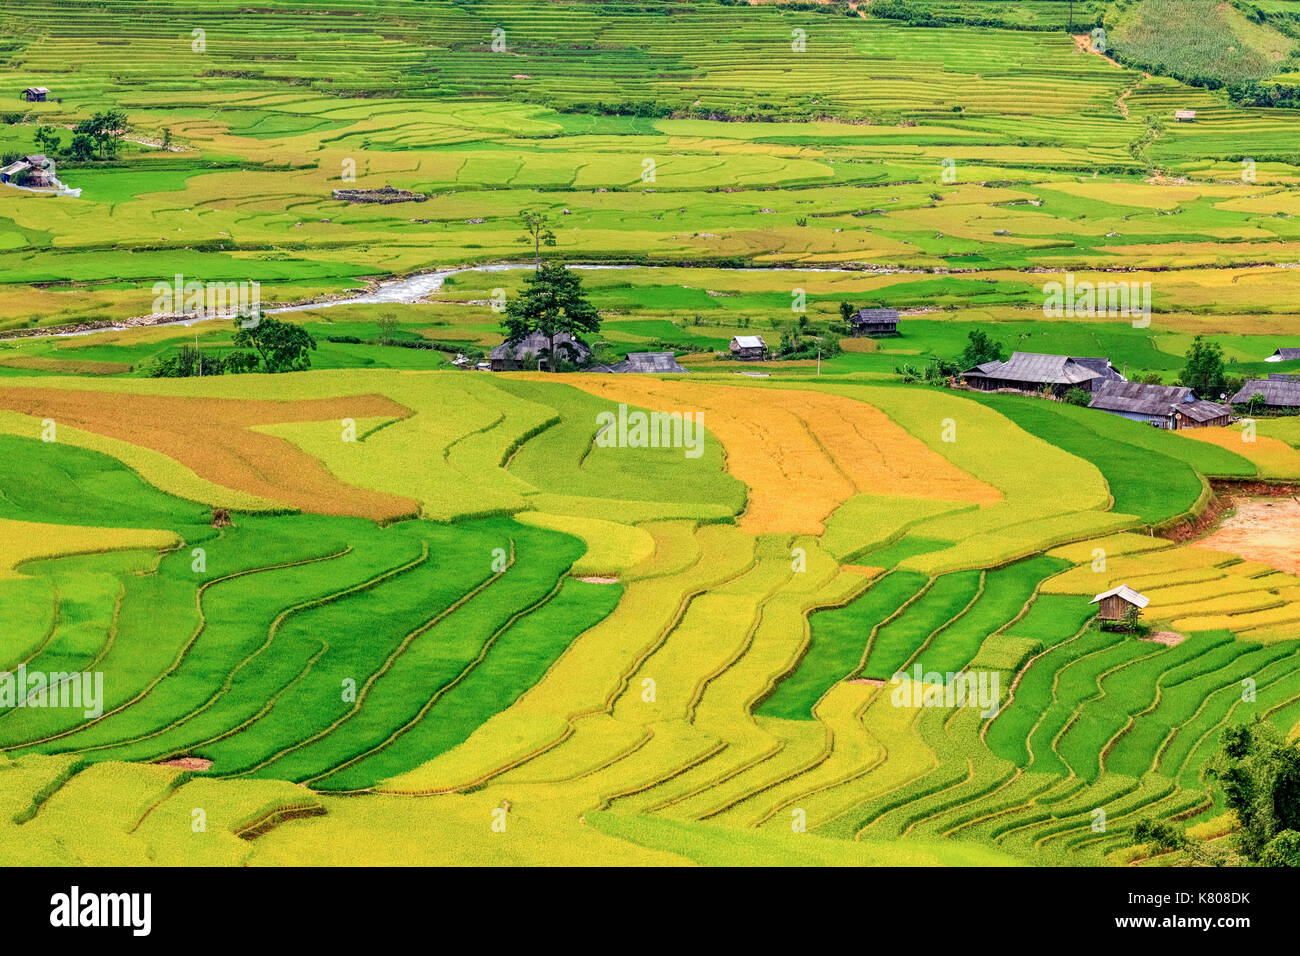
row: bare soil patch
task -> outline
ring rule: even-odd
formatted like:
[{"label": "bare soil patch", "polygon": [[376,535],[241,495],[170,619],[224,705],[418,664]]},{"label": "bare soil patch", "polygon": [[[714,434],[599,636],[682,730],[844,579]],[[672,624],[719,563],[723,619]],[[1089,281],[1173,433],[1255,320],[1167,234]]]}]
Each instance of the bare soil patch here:
[{"label": "bare soil patch", "polygon": [[878,679],[860,678],[856,678],[849,681],[849,683],[863,685],[878,687],[882,687],[886,685],[886,681]]},{"label": "bare soil patch", "polygon": [[1215,531],[1200,541],[1194,546],[1234,553],[1246,559],[1259,561],[1289,573],[1300,573],[1300,501],[1295,498],[1243,498],[1234,498],[1235,513],[1224,521]]},{"label": "bare soil patch", "polygon": [[577,580],[587,583],[604,584],[610,584],[619,583],[619,578],[611,576],[606,576],[592,575],[578,577]]},{"label": "bare soil patch", "polygon": [[1170,631],[1159,631],[1142,638],[1143,640],[1168,646],[1175,646],[1181,643],[1185,640],[1185,636],[1179,633]]},{"label": "bare soil patch", "polygon": [[204,771],[210,768],[213,762],[207,759],[194,757],[182,757],[160,762],[160,766],[174,767],[187,770]]}]

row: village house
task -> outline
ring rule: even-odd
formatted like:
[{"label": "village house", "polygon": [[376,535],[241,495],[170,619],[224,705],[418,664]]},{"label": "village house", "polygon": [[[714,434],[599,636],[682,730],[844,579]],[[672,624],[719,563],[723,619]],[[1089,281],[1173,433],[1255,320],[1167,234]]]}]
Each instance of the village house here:
[{"label": "village house", "polygon": [[1175,430],[1190,428],[1228,425],[1232,407],[1198,399],[1191,388],[1145,384],[1118,380],[1106,380],[1096,385],[1089,407],[1102,410],[1132,420],[1146,422],[1160,428]]},{"label": "village house", "polygon": [[46,102],[49,92],[49,88],[41,87],[30,87],[23,90],[23,97],[28,102]]},{"label": "village house", "polygon": [[764,340],[761,336],[734,336],[729,346],[732,357],[740,361],[763,361],[767,356],[768,349]]},{"label": "village house", "polygon": [[1124,381],[1123,377],[1106,358],[1080,358],[1038,353],[1015,352],[1006,362],[994,361],[985,363],[963,373],[966,384],[973,388],[986,391],[1009,390],[1025,392],[1038,392],[1049,391],[1059,396],[1076,387],[1091,392],[1097,384],[1106,381]]},{"label": "village house", "polygon": [[863,308],[858,310],[850,319],[850,325],[853,337],[891,335],[899,334],[897,330],[899,314],[897,309],[884,308],[872,309]]},{"label": "village house", "polygon": [[1279,348],[1264,361],[1274,363],[1294,361],[1300,361],[1300,348]]},{"label": "village house", "polygon": [[53,188],[59,186],[55,173],[55,162],[43,154],[33,154],[24,157],[0,170],[0,183],[39,188]]},{"label": "village house", "polygon": [[612,365],[596,367],[593,371],[615,373],[652,374],[679,373],[689,373],[688,369],[677,363],[673,351],[651,352],[629,353],[624,361]]},{"label": "village house", "polygon": [[[495,372],[523,370],[535,361],[537,370],[550,370],[549,356],[551,348],[551,339],[540,332],[534,332],[515,343],[505,342],[491,350],[489,357],[490,369]],[[590,361],[591,349],[568,333],[559,333],[555,338],[555,347],[561,359],[582,365]]]},{"label": "village house", "polygon": [[1194,122],[1196,118],[1196,110],[1178,109],[1174,115],[1177,122]]},{"label": "village house", "polygon": [[1139,612],[1149,605],[1150,599],[1125,584],[1095,596],[1089,604],[1099,604],[1098,619],[1105,621],[1121,621],[1130,607],[1137,608]]},{"label": "village house", "polygon": [[1265,380],[1255,379],[1247,381],[1239,391],[1231,397],[1230,402],[1234,405],[1248,405],[1255,394],[1263,395],[1263,410],[1288,413],[1300,410],[1300,381],[1287,375],[1275,374]]}]

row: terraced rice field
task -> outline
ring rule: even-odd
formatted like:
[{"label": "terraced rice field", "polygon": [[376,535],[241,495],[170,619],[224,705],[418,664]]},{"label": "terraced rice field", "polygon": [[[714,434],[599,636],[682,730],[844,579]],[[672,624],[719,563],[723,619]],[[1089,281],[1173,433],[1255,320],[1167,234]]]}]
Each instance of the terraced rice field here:
[{"label": "terraced rice field", "polygon": [[[827,5],[381,1],[356,9],[285,0],[249,7],[224,0],[40,1],[0,13],[0,154],[30,154],[38,125],[63,136],[97,110],[123,109],[131,130],[114,161],[58,159],[75,199],[0,188],[0,856],[6,864],[1085,865],[1183,862],[1133,847],[1138,822],[1168,820],[1217,837],[1232,829],[1221,789],[1206,773],[1227,728],[1262,716],[1286,735],[1300,733],[1300,576],[1258,541],[1198,540],[1215,494],[1264,495],[1300,482],[1299,436],[1288,417],[1174,433],[1064,402],[902,383],[904,368],[957,357],[977,329],[1010,349],[1108,357],[1130,376],[1175,381],[1194,335],[1213,337],[1235,377],[1292,369],[1264,361],[1276,348],[1300,346],[1295,111],[1235,106],[1224,92],[1105,60],[1064,33],[1070,17],[1110,16],[1101,5],[932,0],[930,26]],[[533,260],[519,236],[521,211],[545,214],[557,240],[539,254],[572,264],[604,323],[592,342],[604,364],[638,351],[674,351],[689,375],[459,371],[501,340],[499,299],[518,296]],[[153,379],[149,368],[189,345],[214,358],[235,349],[231,321],[151,325],[155,283],[181,275],[204,282],[250,282],[318,341],[309,372]],[[1106,279],[1152,283],[1152,324],[1043,314],[1045,281]],[[675,413],[700,426],[698,441],[637,448],[597,438],[602,414]],[[733,335],[819,336],[824,354],[747,366],[726,354]],[[1150,597],[1141,637],[1101,627],[1092,597],[1124,583]],[[841,303],[902,309],[899,337],[851,340],[838,325]],[[341,186],[419,191],[420,203],[350,204],[331,194]],[[16,96],[37,83],[52,90],[43,104]],[[12,672],[44,681],[9,690]]]},{"label": "terraced rice field", "polygon": [[[919,424],[954,413],[971,438],[1043,426],[1027,409],[882,386],[804,390],[657,379],[605,387],[594,379],[315,372],[276,382],[268,399],[240,399],[237,379],[96,386],[88,379],[38,380],[6,389],[6,403],[25,416],[82,412],[80,429],[108,428],[89,399],[216,407],[316,460],[341,490],[288,507],[301,476],[213,469],[207,478],[234,493],[257,491],[281,510],[235,511],[231,527],[212,528],[210,505],[157,488],[108,452],[16,434],[1,437],[0,520],[8,530],[5,668],[106,675],[96,713],[33,705],[0,711],[3,772],[32,779],[6,825],[39,842],[66,831],[68,815],[90,798],[117,807],[88,829],[109,842],[58,851],[67,860],[179,859],[192,796],[200,794],[220,835],[195,858],[206,862],[329,860],[325,842],[369,832],[378,817],[441,828],[508,804],[521,861],[557,837],[582,859],[598,859],[629,843],[639,859],[777,859],[787,852],[791,814],[801,812],[819,859],[869,859],[886,843],[904,854],[1001,854],[999,861],[1102,862],[1149,813],[1204,816],[1221,809],[1200,774],[1222,724],[1258,712],[1289,716],[1300,698],[1300,643],[1287,630],[1300,582],[1266,566],[1133,533],[1097,537],[1082,521],[1063,546],[1035,488],[1065,466],[1106,485],[1132,482],[1109,461],[1102,481],[1078,425],[1056,437],[1064,451],[1005,467],[973,440],[944,443]],[[634,449],[641,462],[594,454],[595,410],[612,403],[703,411],[709,452],[692,461],[675,449]],[[1152,596],[1151,614],[1187,635],[1173,647],[1097,630],[1088,596],[1124,580]],[[944,685],[966,672],[992,678],[990,709],[909,706],[915,671],[942,703]],[[374,521],[333,507],[370,485],[408,493],[428,516]],[[296,396],[318,391],[361,396],[380,427],[348,449],[327,418],[360,399],[330,398],[318,409]],[[785,507],[779,481],[844,482],[835,517]],[[1026,552],[999,560],[984,546],[986,522],[1017,511],[1034,531]],[[886,539],[849,553],[826,550],[834,531],[868,542],[874,515],[926,504]],[[450,486],[457,471],[487,491],[510,488],[510,504],[489,516]],[[1199,486],[1202,444],[1156,436]],[[428,417],[432,408],[500,408],[486,431],[474,417]],[[400,456],[442,444],[432,479]],[[845,457],[829,452],[852,444],[833,431],[856,424],[871,440]],[[729,858],[712,848],[719,830],[747,835]],[[1089,827],[1092,808],[1105,805],[1113,827],[1100,839]],[[1249,706],[1231,696],[1245,675],[1260,689]],[[747,521],[766,494],[772,528]],[[927,472],[929,485],[887,470],[899,464]],[[678,828],[691,851],[668,848],[664,827]],[[1113,505],[1102,493],[1091,511],[1103,527]],[[1190,490],[1146,519],[1194,504]],[[950,570],[935,555],[972,555]],[[1104,573],[1092,567],[1097,547],[1108,552]]]}]

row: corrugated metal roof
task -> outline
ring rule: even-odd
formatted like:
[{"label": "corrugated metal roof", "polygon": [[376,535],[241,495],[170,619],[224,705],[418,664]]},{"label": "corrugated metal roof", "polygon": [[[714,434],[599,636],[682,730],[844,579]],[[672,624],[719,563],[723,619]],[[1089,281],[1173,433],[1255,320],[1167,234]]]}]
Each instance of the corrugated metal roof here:
[{"label": "corrugated metal roof", "polygon": [[1279,348],[1265,361],[1291,361],[1300,360],[1300,348]]},{"label": "corrugated metal roof", "polygon": [[1117,381],[1125,381],[1124,376],[1114,368],[1109,359],[1104,357],[1083,357],[1071,356],[1071,361],[1084,366],[1096,372],[1104,378]]},{"label": "corrugated metal roof", "polygon": [[1271,378],[1266,380],[1256,379],[1249,380],[1230,400],[1234,405],[1248,403],[1253,395],[1258,393],[1263,395],[1267,406],[1274,407],[1300,407],[1300,381],[1289,380],[1277,378]]},{"label": "corrugated metal roof", "polygon": [[1231,406],[1212,402],[1205,400],[1197,400],[1179,406],[1178,410],[1187,417],[1199,422],[1211,421],[1233,414]]},{"label": "corrugated metal roof", "polygon": [[737,348],[766,348],[765,342],[761,336],[735,336],[732,341]]},{"label": "corrugated metal roof", "polygon": [[1192,389],[1184,387],[1152,385],[1133,382],[1109,380],[1096,384],[1090,407],[1108,411],[1161,416],[1169,416],[1176,406],[1194,401]]},{"label": "corrugated metal roof", "polygon": [[1033,384],[1075,385],[1102,377],[1098,372],[1066,356],[1036,353],[1016,352],[1004,363],[987,363],[969,371],[967,375],[974,374],[994,379]]},{"label": "corrugated metal roof", "polygon": [[608,371],[615,373],[688,373],[689,370],[677,363],[673,352],[644,352],[642,353],[628,353],[626,360],[615,364],[608,367]]},{"label": "corrugated metal roof", "polygon": [[1142,610],[1150,604],[1150,599],[1124,584],[1095,596],[1089,604],[1094,604],[1112,596],[1118,596]]},{"label": "corrugated metal roof", "polygon": [[852,324],[874,324],[897,323],[899,316],[898,309],[886,308],[870,309],[864,308],[859,310],[851,319]]}]

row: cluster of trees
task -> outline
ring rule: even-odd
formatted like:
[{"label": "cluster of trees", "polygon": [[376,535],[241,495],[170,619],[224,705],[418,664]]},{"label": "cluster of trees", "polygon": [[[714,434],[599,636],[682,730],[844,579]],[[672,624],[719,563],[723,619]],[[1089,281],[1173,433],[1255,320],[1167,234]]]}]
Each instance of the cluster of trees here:
[{"label": "cluster of trees", "polygon": [[837,335],[828,333],[823,334],[821,330],[814,328],[806,315],[800,315],[798,321],[787,325],[781,332],[779,343],[773,351],[775,357],[788,360],[812,359],[817,357],[828,358],[838,355],[842,351]]},{"label": "cluster of trees", "polygon": [[1252,82],[1232,84],[1227,87],[1227,93],[1230,100],[1237,105],[1257,107],[1300,108],[1300,86],[1284,85],[1273,83]]},{"label": "cluster of trees", "polygon": [[156,363],[149,371],[150,377],[190,377],[257,372],[276,373],[308,370],[311,366],[310,351],[318,348],[315,339],[300,326],[260,314],[256,316],[243,316],[235,320],[234,351],[223,354],[205,353],[197,347],[182,346],[177,353]]},{"label": "cluster of trees", "polygon": [[1208,775],[1222,786],[1226,806],[1235,813],[1237,825],[1232,841],[1236,859],[1224,849],[1192,839],[1185,830],[1168,821],[1143,820],[1134,827],[1134,840],[1156,850],[1184,852],[1200,865],[1223,865],[1233,863],[1277,867],[1300,867],[1300,744],[1285,740],[1270,723],[1258,716],[1250,723],[1225,729],[1222,748],[1207,766]]},{"label": "cluster of trees", "polygon": [[1211,401],[1220,401],[1222,396],[1230,396],[1241,389],[1245,381],[1244,376],[1229,374],[1221,347],[1216,343],[1197,335],[1185,356],[1185,363],[1177,384],[1192,388],[1199,398]]},{"label": "cluster of trees", "polygon": [[73,135],[69,146],[64,150],[61,136],[55,128],[48,126],[39,126],[35,133],[35,142],[38,149],[46,155],[56,159],[67,158],[79,161],[88,161],[94,159],[110,159],[115,157],[129,128],[125,112],[118,110],[109,110],[94,114],[91,118],[77,124],[72,131]]}]

